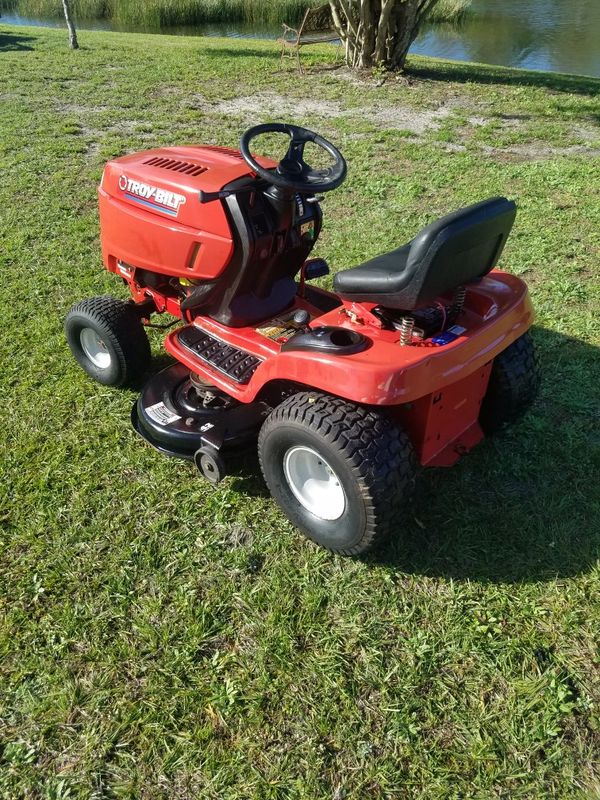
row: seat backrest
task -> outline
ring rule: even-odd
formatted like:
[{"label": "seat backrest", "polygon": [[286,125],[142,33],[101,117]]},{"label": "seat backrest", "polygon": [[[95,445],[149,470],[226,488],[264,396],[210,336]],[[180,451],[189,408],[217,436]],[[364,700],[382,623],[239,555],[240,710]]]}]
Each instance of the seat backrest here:
[{"label": "seat backrest", "polygon": [[312,33],[318,33],[335,32],[332,13],[329,3],[325,4],[316,8],[309,8],[305,15],[299,32],[300,36]]},{"label": "seat backrest", "polygon": [[442,294],[485,275],[496,265],[512,227],[516,214],[516,204],[503,197],[496,197],[464,208],[440,218],[427,226],[412,240],[406,266],[407,283],[402,293],[408,303],[403,308],[415,308]]}]

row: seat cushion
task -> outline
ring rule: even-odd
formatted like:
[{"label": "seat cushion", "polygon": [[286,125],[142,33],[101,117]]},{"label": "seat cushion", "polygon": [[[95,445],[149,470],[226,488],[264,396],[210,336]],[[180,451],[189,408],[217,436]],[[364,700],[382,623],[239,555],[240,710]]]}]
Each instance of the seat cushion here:
[{"label": "seat cushion", "polygon": [[392,309],[411,310],[432,302],[440,295],[483,276],[495,266],[512,227],[516,213],[515,203],[502,197],[497,197],[473,205],[447,215],[426,226],[412,241],[388,253],[376,257],[354,268],[338,272],[334,279],[334,287],[341,297],[360,302],[372,302]]},{"label": "seat cushion", "polygon": [[334,278],[334,287],[340,294],[373,292],[379,294],[393,293],[399,291],[407,278],[406,269],[411,243],[408,243],[396,249],[373,258],[356,267],[338,272]]}]

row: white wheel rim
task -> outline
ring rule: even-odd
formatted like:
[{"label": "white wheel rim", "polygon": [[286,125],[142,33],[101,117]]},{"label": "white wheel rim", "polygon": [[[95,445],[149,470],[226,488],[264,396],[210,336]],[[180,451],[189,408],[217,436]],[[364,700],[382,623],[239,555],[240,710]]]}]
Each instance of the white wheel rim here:
[{"label": "white wheel rim", "polygon": [[285,477],[292,492],[303,507],[319,518],[326,520],[335,520],[340,518],[344,512],[346,505],[345,493],[339,478],[329,464],[318,452],[307,446],[296,446],[291,448],[285,453],[283,465]]},{"label": "white wheel rim", "polygon": [[89,360],[97,367],[101,369],[107,369],[111,363],[111,355],[102,339],[94,329],[88,327],[81,329],[80,336],[80,341],[82,349]]}]

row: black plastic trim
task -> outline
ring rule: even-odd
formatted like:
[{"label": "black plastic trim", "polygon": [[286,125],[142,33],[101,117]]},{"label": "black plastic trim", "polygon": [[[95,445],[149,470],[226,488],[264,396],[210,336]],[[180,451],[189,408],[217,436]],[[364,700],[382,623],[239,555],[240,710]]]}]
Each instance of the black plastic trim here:
[{"label": "black plastic trim", "polygon": [[221,372],[237,383],[242,384],[248,383],[257,368],[263,362],[259,358],[247,352],[237,348],[207,333],[195,325],[189,325],[179,330],[177,337],[179,342],[196,357],[207,363],[213,368]]},{"label": "black plastic trim", "polygon": [[328,326],[321,326],[295,335],[282,345],[281,351],[310,351],[341,355],[349,355],[363,351],[370,348],[372,341],[362,334],[342,327]]}]

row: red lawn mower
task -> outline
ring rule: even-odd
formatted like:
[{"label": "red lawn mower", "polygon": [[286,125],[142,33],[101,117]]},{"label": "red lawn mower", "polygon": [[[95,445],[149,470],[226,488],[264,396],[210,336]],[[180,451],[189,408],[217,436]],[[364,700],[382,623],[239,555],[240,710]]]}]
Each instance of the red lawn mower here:
[{"label": "red lawn mower", "polygon": [[[525,284],[515,276],[494,269],[515,219],[516,204],[502,197],[485,200],[433,221],[405,245],[334,275],[335,294],[309,284],[330,271],[324,259],[309,258],[322,227],[321,195],[338,187],[346,177],[346,163],[337,148],[316,133],[294,125],[275,123],[252,127],[242,136],[240,151],[212,146],[162,148],[121,157],[106,164],[99,192],[102,251],[106,268],[125,280],[133,297],[128,303],[102,295],[73,306],[65,322],[68,343],[81,368],[102,384],[117,386],[138,380],[150,363],[150,347],[144,327],[155,313],[167,312],[183,322],[168,333],[164,345],[177,362],[150,378],[131,412],[135,429],[160,452],[193,460],[201,474],[214,484],[225,476],[228,456],[257,438],[260,465],[269,490],[289,519],[316,543],[345,555],[362,553],[399,527],[400,511],[412,489],[416,466],[450,466],[484,437],[527,410],[540,383],[529,330],[533,315]],[[252,141],[266,133],[287,136],[287,151],[279,162],[252,154]],[[305,159],[305,145],[323,149],[330,166],[314,169]]]}]

